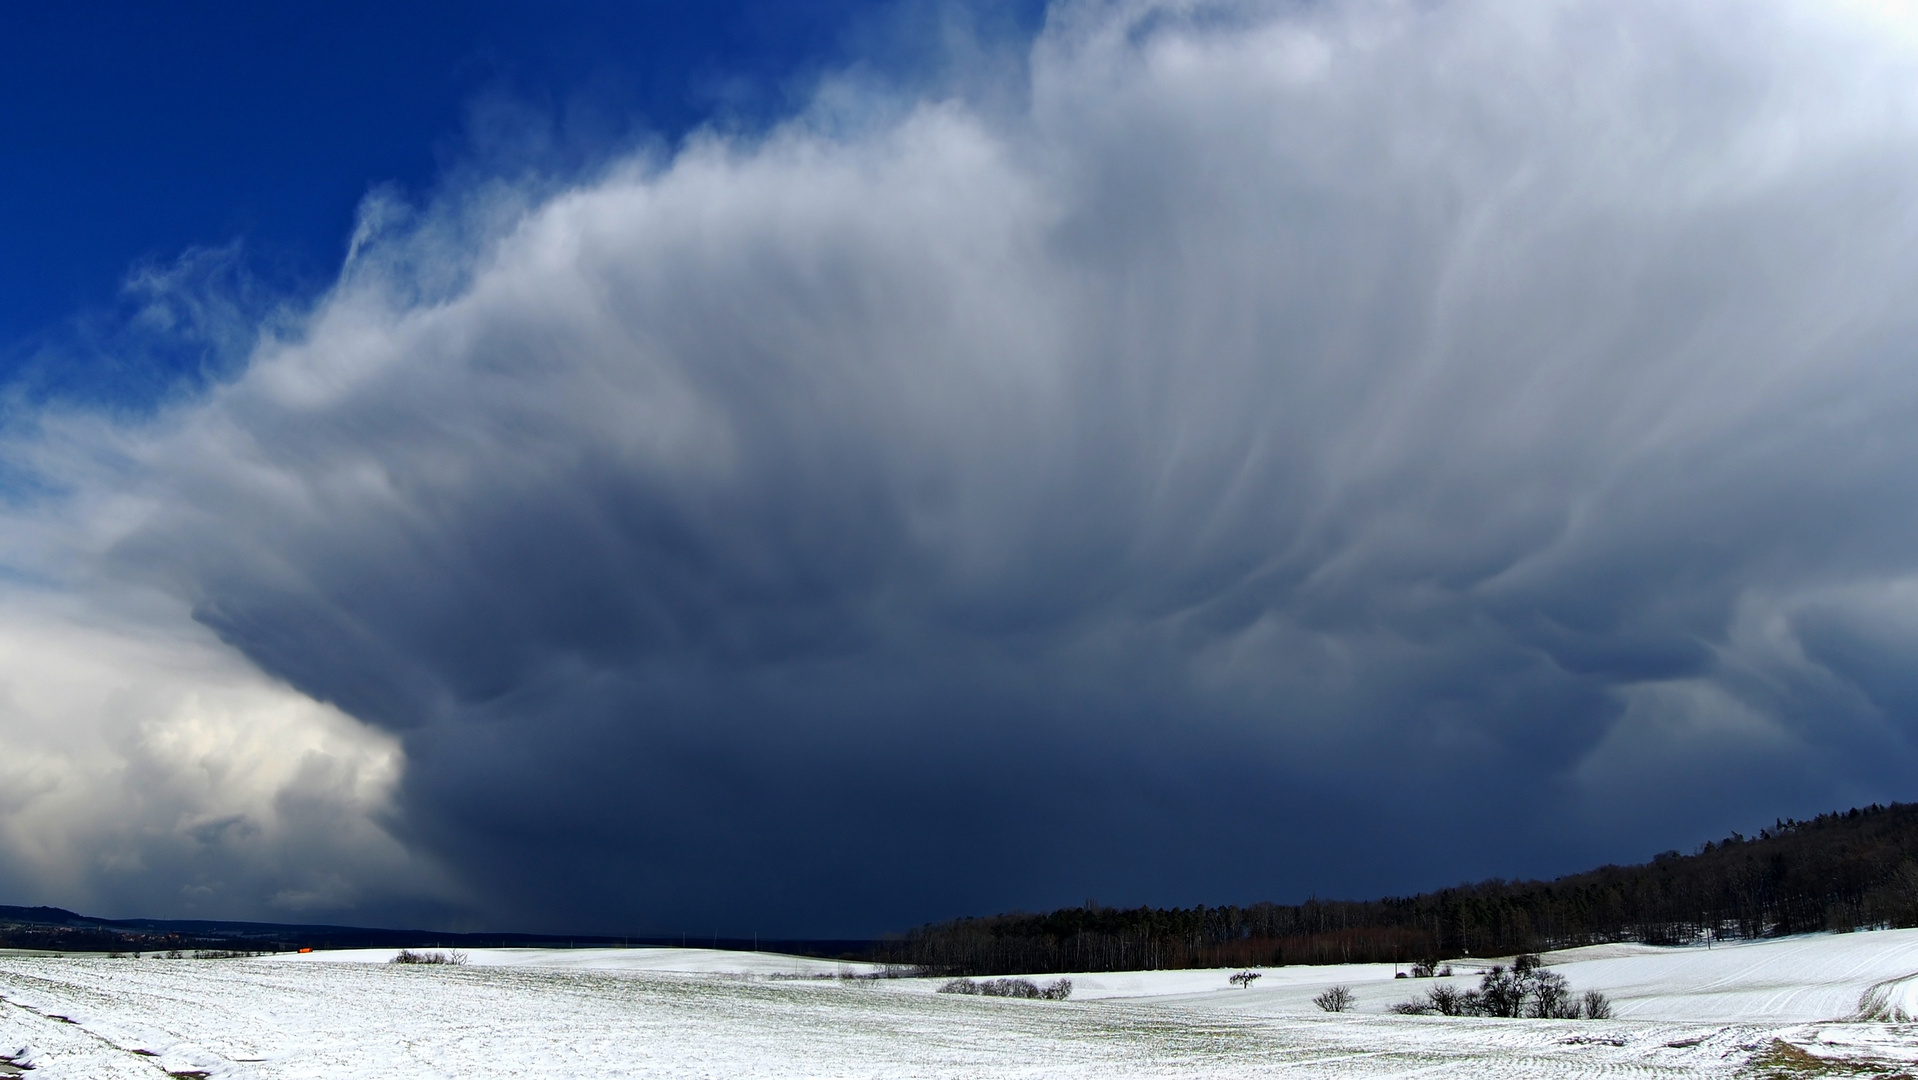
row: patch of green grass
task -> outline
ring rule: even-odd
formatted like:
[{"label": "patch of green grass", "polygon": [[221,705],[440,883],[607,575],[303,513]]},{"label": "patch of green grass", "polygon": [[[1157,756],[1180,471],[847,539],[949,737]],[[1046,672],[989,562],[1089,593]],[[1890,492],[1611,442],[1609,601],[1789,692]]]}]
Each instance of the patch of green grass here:
[{"label": "patch of green grass", "polygon": [[1752,1058],[1747,1066],[1759,1080],[1800,1080],[1817,1077],[1872,1077],[1878,1080],[1915,1080],[1912,1076],[1895,1063],[1865,1059],[1831,1059],[1815,1056],[1801,1048],[1779,1039],[1774,1039],[1769,1047]]}]

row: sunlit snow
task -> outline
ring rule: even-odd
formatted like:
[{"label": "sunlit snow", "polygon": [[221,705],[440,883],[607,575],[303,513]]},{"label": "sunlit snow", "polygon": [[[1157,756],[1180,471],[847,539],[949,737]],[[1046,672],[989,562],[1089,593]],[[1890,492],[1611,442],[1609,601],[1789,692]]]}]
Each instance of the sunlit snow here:
[{"label": "sunlit snow", "polygon": [[[1050,1003],[937,994],[939,979],[851,978],[881,973],[873,966],[777,955],[692,949],[470,950],[467,966],[393,966],[389,949],[232,960],[0,954],[0,1074],[28,1066],[32,1080],[202,1074],[216,1078],[751,1077],[1384,1077],[1457,1073],[1480,1077],[1636,1075],[1732,1076],[1775,1055],[1800,1051],[1892,1069],[1918,1062],[1918,931],[1900,930],[1677,948],[1609,944],[1545,956],[1576,990],[1599,989],[1612,997],[1619,1018],[1603,1022],[1394,1016],[1388,1009],[1435,984],[1397,977],[1392,964],[1270,968],[1248,990],[1231,987],[1226,970],[1073,974],[1073,999]],[[1353,988],[1358,1011],[1334,1016],[1314,1009],[1310,998],[1334,983]],[[1452,982],[1467,986],[1490,959],[1455,961]]]}]

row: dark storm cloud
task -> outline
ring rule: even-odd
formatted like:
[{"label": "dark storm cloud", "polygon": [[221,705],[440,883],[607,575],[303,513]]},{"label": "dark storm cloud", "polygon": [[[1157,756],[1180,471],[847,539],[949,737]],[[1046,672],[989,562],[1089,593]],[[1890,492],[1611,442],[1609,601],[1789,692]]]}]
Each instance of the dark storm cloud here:
[{"label": "dark storm cloud", "polygon": [[[707,139],[506,212],[496,191],[452,192],[418,223],[366,241],[301,333],[267,342],[240,379],[136,432],[49,417],[61,447],[108,440],[127,462],[81,485],[99,493],[109,573],[171,595],[263,670],[401,740],[407,764],[391,829],[465,882],[464,917],[491,924],[669,932],[864,933],[954,913],[1078,901],[1212,902],[1413,889],[1475,875],[1565,871],[1849,801],[1906,797],[1913,757],[1918,417],[1909,298],[1918,279],[1918,46],[1904,17],[1810,4],[1499,3],[1285,5],[1078,5],[1056,9],[1015,94],[879,109],[849,130],[844,97],[758,142]],[[1522,814],[1468,812],[1490,787],[1523,783]]]}]

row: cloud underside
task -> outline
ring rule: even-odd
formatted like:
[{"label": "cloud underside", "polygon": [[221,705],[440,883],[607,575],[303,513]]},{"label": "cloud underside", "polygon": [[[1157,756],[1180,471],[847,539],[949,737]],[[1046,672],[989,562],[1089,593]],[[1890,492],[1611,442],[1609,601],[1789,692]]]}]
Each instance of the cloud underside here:
[{"label": "cloud underside", "polygon": [[[1903,15],[1794,1],[1070,5],[1055,10],[1012,92],[915,100],[849,82],[765,137],[696,137],[670,159],[637,157],[555,193],[448,191],[409,224],[367,227],[336,288],[295,328],[275,328],[238,377],[148,423],[54,413],[15,451],[66,494],[15,513],[16,559],[42,566],[59,590],[139,593],[189,609],[251,665],[291,732],[337,738],[326,764],[271,772],[225,802],[284,807],[276,829],[307,829],[324,807],[335,893],[290,881],[288,851],[265,824],[228,842],[207,822],[268,811],[141,801],[154,836],[117,881],[176,889],[191,835],[231,863],[228,903],[266,905],[288,890],[379,915],[430,901],[460,919],[643,932],[864,933],[957,912],[1077,901],[1241,901],[1418,888],[1481,874],[1551,873],[1872,798],[1911,798],[1918,683],[1918,44]],[[0,832],[15,878],[104,890],[107,871]],[[0,741],[65,745],[42,710],[0,718]],[[101,724],[107,757],[156,743],[152,725]],[[76,791],[126,792],[127,770],[73,779]]]}]

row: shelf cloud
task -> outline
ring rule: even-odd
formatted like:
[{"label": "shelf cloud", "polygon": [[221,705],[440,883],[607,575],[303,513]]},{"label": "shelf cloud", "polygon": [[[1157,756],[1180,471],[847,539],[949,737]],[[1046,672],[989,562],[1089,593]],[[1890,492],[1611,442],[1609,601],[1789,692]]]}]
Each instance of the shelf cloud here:
[{"label": "shelf cloud", "polygon": [[[1912,796],[1918,648],[1918,22],[1901,8],[1773,0],[1350,0],[1332,3],[1063,3],[1004,85],[942,97],[829,80],[814,107],[756,136],[704,133],[554,187],[462,182],[415,211],[374,198],[337,285],[308,311],[274,316],[234,376],[143,419],[47,408],[15,415],[8,458],[33,485],[6,510],[10,650],[0,673],[0,883],[160,910],[335,908],[373,917],[620,932],[867,934],[953,914],[1080,901],[1203,903],[1389,892],[1637,858],[1789,814]],[[124,665],[70,625],[104,640],[168,642]],[[81,663],[107,666],[134,705],[107,705]]]}]

